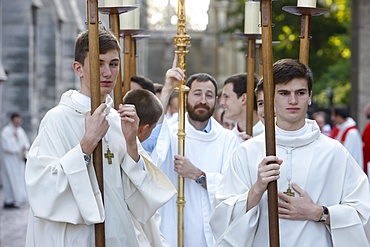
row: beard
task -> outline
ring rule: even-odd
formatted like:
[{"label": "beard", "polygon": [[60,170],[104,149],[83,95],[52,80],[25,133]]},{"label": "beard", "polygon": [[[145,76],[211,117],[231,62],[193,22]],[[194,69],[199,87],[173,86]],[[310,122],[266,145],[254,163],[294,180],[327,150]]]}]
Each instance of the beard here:
[{"label": "beard", "polygon": [[[204,122],[209,120],[213,115],[215,109],[214,105],[212,108],[207,105],[203,104],[198,104],[194,106],[191,106],[189,103],[185,105],[190,118],[195,121]],[[197,110],[199,109],[202,109],[202,111]]]}]

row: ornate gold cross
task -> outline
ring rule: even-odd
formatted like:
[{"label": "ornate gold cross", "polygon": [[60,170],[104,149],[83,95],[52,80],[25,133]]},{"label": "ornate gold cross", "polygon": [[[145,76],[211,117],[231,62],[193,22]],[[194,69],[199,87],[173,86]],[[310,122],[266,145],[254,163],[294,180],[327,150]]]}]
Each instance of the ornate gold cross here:
[{"label": "ornate gold cross", "polygon": [[105,154],[104,153],[104,157],[108,159],[108,164],[112,164],[112,158],[114,158],[114,153],[111,152],[108,146],[107,149],[107,150]]}]

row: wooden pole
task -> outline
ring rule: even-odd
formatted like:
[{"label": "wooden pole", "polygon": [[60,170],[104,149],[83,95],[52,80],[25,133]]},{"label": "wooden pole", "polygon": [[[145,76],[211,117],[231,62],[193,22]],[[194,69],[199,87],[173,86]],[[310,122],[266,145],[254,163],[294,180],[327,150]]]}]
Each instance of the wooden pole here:
[{"label": "wooden pole", "polygon": [[[190,37],[186,33],[186,23],[185,4],[185,0],[178,0],[178,23],[177,34],[174,38],[174,44],[177,48],[176,53],[178,57],[178,67],[183,70],[186,75],[186,56],[188,52],[187,47],[190,46]],[[179,97],[179,108],[178,137],[178,154],[184,156],[185,154],[185,94],[188,90],[186,83],[186,78],[185,78],[176,89],[178,93]],[[177,200],[178,212],[178,223],[177,227],[178,233],[178,247],[184,247],[184,208],[185,204],[184,189],[185,182],[183,176],[179,175],[178,178],[178,196]]]},{"label": "wooden pole", "polygon": [[131,76],[133,76],[137,75],[136,57],[137,55],[137,49],[136,44],[137,46],[136,40],[133,36],[131,39],[131,63],[130,61],[131,65],[130,67],[131,73],[130,71]]},{"label": "wooden pole", "polygon": [[263,58],[262,52],[263,54],[262,49],[262,44],[259,49],[259,74],[260,78],[259,79],[263,78],[263,65],[262,56]]},{"label": "wooden pole", "polygon": [[249,38],[248,41],[248,48],[247,69],[247,86],[246,84],[247,92],[247,104],[246,125],[246,134],[253,136],[253,124],[254,96],[254,84],[255,70],[256,48],[255,50],[256,44],[256,39],[254,38]]},{"label": "wooden pole", "polygon": [[[262,50],[263,56],[262,60],[263,64],[264,94],[265,127],[266,145],[266,156],[275,156],[276,154],[275,132],[274,109],[274,93],[273,70],[272,38],[272,21],[271,0],[261,0],[262,34]],[[278,206],[277,183],[278,182],[274,181],[269,183],[267,190],[268,192],[268,204],[269,226],[269,233],[270,247],[279,247],[279,229]]]},{"label": "wooden pole", "polygon": [[[91,112],[93,113],[98,107],[101,103],[100,82],[99,40],[99,31],[98,27],[99,23],[98,10],[98,0],[87,0],[88,24],[89,52],[90,76],[91,105]],[[100,141],[93,152],[93,162],[100,191],[101,192],[103,201],[104,201],[104,184],[103,175],[102,152],[102,142]],[[104,223],[95,224],[95,247],[105,247],[105,228]]]},{"label": "wooden pole", "polygon": [[131,78],[131,56],[132,50],[131,46],[132,44],[131,40],[132,38],[131,32],[125,32],[124,35],[124,76],[123,95],[124,95],[130,90]]},{"label": "wooden pole", "polygon": [[284,6],[282,9],[287,12],[296,15],[300,15],[301,17],[301,32],[299,37],[300,39],[300,48],[299,61],[308,66],[309,60],[309,49],[311,36],[310,35],[311,17],[314,16],[319,16],[329,12],[329,10],[317,8],[314,6],[310,7],[294,6]]},{"label": "wooden pole", "polygon": [[309,60],[309,56],[310,36],[310,31],[311,15],[307,14],[302,14],[301,19],[301,36],[299,37],[300,39],[300,48],[299,61],[308,66]]},{"label": "wooden pole", "polygon": [[[120,104],[122,103],[122,72],[120,68],[117,78],[117,80],[114,89],[114,105],[115,109],[118,109]],[[119,13],[117,12],[115,13],[113,13],[109,14],[109,21],[110,29],[115,35],[115,36],[119,42],[120,40],[120,28]]]}]

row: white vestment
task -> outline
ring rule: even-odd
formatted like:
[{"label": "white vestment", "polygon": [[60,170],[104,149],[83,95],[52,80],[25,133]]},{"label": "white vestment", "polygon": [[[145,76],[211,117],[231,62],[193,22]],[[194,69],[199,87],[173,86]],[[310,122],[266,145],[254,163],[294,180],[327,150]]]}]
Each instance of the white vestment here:
[{"label": "white vestment", "polygon": [[[327,247],[369,246],[370,232],[370,195],[369,184],[366,176],[346,149],[338,142],[320,133],[319,128],[314,120],[307,120],[306,125],[295,134],[293,130],[282,135],[276,132],[277,157],[283,160],[280,170],[280,178],[278,182],[278,191],[285,191],[288,187],[287,177],[291,176],[292,181],[306,191],[315,204],[328,206],[330,216],[330,228],[323,223],[304,220],[291,220],[279,219],[280,245],[286,247],[310,247],[314,246]],[[261,135],[245,142],[235,151],[229,168],[220,184],[215,196],[214,205],[216,205],[211,218],[211,226],[217,242],[217,246],[250,247],[269,246],[269,234],[267,192],[265,192],[259,204],[252,208],[246,214],[246,205],[249,190],[256,181],[258,173],[258,165],[265,156],[265,135]],[[299,196],[296,191],[294,196]]]},{"label": "white vestment", "polygon": [[[357,128],[356,128],[349,130],[346,135],[343,144],[356,161],[361,168],[363,168],[363,146],[361,134]],[[356,123],[352,118],[348,117],[345,122],[339,125],[335,125],[337,126],[339,130],[338,134],[335,139],[340,140],[341,140],[343,135],[346,130],[347,129],[353,126],[356,126]]]},{"label": "white vestment", "polygon": [[24,152],[29,149],[30,144],[27,135],[22,127],[16,127],[11,123],[10,123],[4,127],[1,133],[2,155],[3,153],[2,160],[3,166],[1,170],[2,174],[2,180],[4,192],[4,202],[7,204],[13,203],[17,206],[19,206],[26,202],[27,202],[27,198],[24,178],[25,170]]},{"label": "white vestment", "polygon": [[[211,211],[211,207],[215,191],[229,162],[232,153],[239,144],[236,137],[231,131],[224,128],[211,117],[211,129],[209,133],[197,130],[189,123],[187,113],[185,116],[185,156],[197,167],[206,173],[207,185],[207,190],[191,179],[185,178],[185,194],[184,221],[184,245],[188,247],[201,246],[214,246],[214,241],[209,222]],[[153,162],[159,166],[168,176],[176,188],[178,184],[178,175],[174,170],[174,155],[178,154],[178,138],[177,133],[178,127],[178,123],[170,127],[167,121],[163,121],[163,125],[157,141],[156,147],[152,153]],[[170,246],[177,246],[177,206],[176,202],[177,198],[174,197],[164,206],[159,211],[161,215],[162,219],[161,229]]]},{"label": "white vestment", "polygon": [[[107,247],[125,246],[157,246],[152,243],[160,241],[146,236],[147,231],[155,228],[153,221],[158,208],[167,202],[176,192],[171,183],[162,172],[142,155],[140,159],[143,161],[144,169],[127,154],[125,141],[121,128],[120,116],[111,106],[113,102],[111,98],[107,97],[107,117],[110,127],[102,143],[103,155],[107,150],[107,142],[109,142],[110,151],[114,153],[112,164],[108,164],[108,159],[103,157],[104,191],[104,206],[97,181],[93,164],[86,165],[80,144],[81,139],[85,131],[85,115],[89,108],[90,99],[71,89],[62,95],[59,105],[49,111],[45,116],[40,125],[39,132],[29,152],[26,170],[26,183],[30,206],[30,211],[27,235],[26,246],[59,246],[63,247],[88,246],[95,246],[94,224],[105,222],[105,238]],[[86,105],[78,101],[84,96]],[[140,226],[150,224],[146,230]]]},{"label": "white vestment", "polygon": [[[258,136],[259,135],[265,132],[265,128],[264,124],[260,121],[258,121],[252,128],[252,132],[253,136],[252,137]],[[237,136],[240,143],[244,142],[244,139],[239,135],[243,134],[246,134],[246,131],[244,131],[240,132],[236,123],[234,127],[232,130]]]}]

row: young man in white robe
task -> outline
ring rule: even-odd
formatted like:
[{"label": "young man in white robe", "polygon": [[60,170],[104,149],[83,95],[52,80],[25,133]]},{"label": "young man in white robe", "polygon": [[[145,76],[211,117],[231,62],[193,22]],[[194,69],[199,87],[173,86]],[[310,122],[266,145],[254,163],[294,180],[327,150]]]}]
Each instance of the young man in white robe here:
[{"label": "young man in white robe", "polygon": [[[247,119],[247,91],[246,87],[247,75],[246,73],[240,73],[231,76],[225,80],[224,85],[222,91],[220,102],[220,106],[224,109],[225,115],[223,116],[236,122],[233,132],[237,135],[240,142],[242,142],[258,135],[264,132],[264,125],[259,119],[257,113],[256,97],[254,97],[253,114],[253,121],[252,136],[246,135]],[[255,77],[254,83],[255,87],[258,81]]]},{"label": "young man in white robe", "polygon": [[[319,127],[314,120],[305,119],[307,107],[311,102],[313,80],[311,70],[306,66],[298,61],[290,59],[282,59],[273,64],[273,75],[275,87],[274,101],[276,113],[276,156],[265,156],[265,135],[261,135],[244,142],[235,152],[228,170],[220,184],[215,196],[215,207],[211,219],[211,226],[218,246],[249,247],[269,246],[269,230],[267,194],[266,190],[269,182],[277,180],[278,188],[278,206],[280,245],[286,247],[308,247],[315,246],[326,247],[369,246],[370,226],[370,195],[369,184],[366,176],[346,149],[338,142],[320,133]],[[284,193],[289,189],[294,193],[293,197]]]},{"label": "young man in white robe", "polygon": [[[137,137],[139,121],[134,105],[120,105],[118,112],[112,107],[113,101],[109,95],[114,87],[120,67],[120,46],[114,35],[107,30],[99,30],[99,45],[101,105],[90,115],[90,76],[88,42],[88,32],[84,31],[77,38],[75,48],[75,60],[72,67],[80,79],[81,84],[80,91],[70,90],[62,95],[59,105],[47,112],[40,125],[39,133],[30,149],[26,171],[26,182],[31,210],[30,209],[26,246],[95,246],[94,224],[105,223],[105,243],[107,247],[120,246],[155,246],[153,238],[161,238],[160,234],[153,229],[153,235],[149,237],[143,228],[147,223],[151,224],[158,208],[167,202],[175,193],[174,187],[161,171],[140,154],[140,143]],[[100,140],[102,141],[104,186],[104,204],[95,173],[91,155]]]},{"label": "young man in white robe", "polygon": [[27,202],[26,188],[24,179],[25,169],[25,157],[30,145],[30,143],[25,131],[21,126],[22,120],[22,116],[18,113],[13,113],[10,118],[10,122],[3,129],[1,133],[2,155],[2,159],[3,167],[1,167],[1,171],[4,194],[4,208],[7,209],[17,208],[23,205]]},{"label": "young man in white robe", "polygon": [[[170,126],[168,121],[163,121],[155,149],[152,153],[153,162],[165,172],[176,188],[178,184],[178,175],[183,176],[185,181],[184,232],[184,247],[203,246],[214,246],[214,240],[209,222],[214,193],[226,169],[232,153],[239,143],[235,134],[224,128],[212,117],[215,107],[217,95],[217,84],[214,78],[202,72],[189,77],[187,84],[190,90],[187,95],[186,104],[187,113],[185,115],[185,156],[178,155],[178,121]],[[178,246],[177,225],[177,197],[173,199],[159,210],[162,218],[161,229],[170,246]],[[171,70],[167,70],[165,84],[161,95],[169,95],[184,77],[184,73],[180,68],[176,68],[176,61]]]}]

